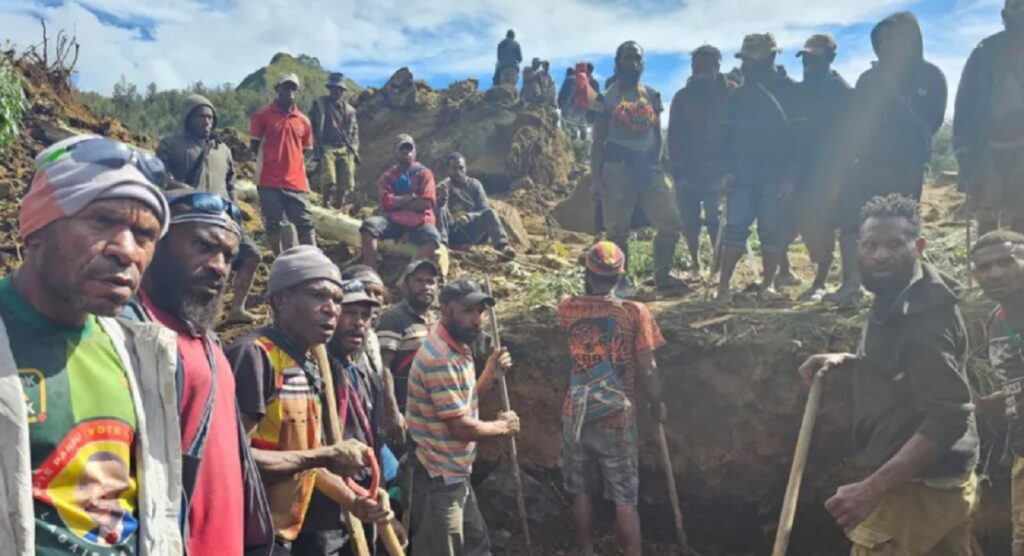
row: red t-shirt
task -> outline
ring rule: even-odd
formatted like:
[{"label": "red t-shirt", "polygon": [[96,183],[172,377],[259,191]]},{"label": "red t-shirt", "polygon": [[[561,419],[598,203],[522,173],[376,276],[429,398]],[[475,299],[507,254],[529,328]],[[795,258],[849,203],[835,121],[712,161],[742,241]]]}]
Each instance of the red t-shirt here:
[{"label": "red t-shirt", "polygon": [[[221,348],[214,345],[214,354],[217,370],[217,384],[213,411],[189,512],[189,533],[188,552],[195,555],[243,553],[244,501],[235,396],[235,383],[230,364]],[[209,365],[202,338],[192,336],[184,323],[156,308],[145,295],[140,293],[143,305],[156,322],[177,332],[177,344],[184,372],[183,389],[180,404],[183,452],[191,444],[197,433],[211,385]]]},{"label": "red t-shirt", "polygon": [[305,168],[304,150],[313,147],[313,135],[310,120],[295,107],[289,112],[284,112],[275,102],[271,102],[251,116],[250,134],[252,139],[260,141],[257,169],[258,185],[262,187],[285,189],[306,193],[310,190]]},{"label": "red t-shirt", "polygon": [[417,228],[424,224],[435,224],[435,215],[432,207],[423,211],[399,210],[394,209],[394,197],[399,196],[407,196],[412,194],[431,201],[432,205],[436,202],[436,187],[433,174],[429,169],[418,163],[414,163],[409,169],[404,171],[396,165],[384,173],[381,177],[378,184],[378,194],[381,207],[385,213],[388,220],[400,225],[411,228]]}]

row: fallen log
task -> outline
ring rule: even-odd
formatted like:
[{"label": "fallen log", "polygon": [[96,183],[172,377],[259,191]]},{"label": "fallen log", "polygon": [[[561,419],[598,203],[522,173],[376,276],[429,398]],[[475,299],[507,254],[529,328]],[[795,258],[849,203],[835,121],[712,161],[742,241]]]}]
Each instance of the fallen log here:
[{"label": "fallen log", "polygon": [[[347,215],[337,210],[314,205],[312,209],[313,221],[316,232],[319,237],[328,241],[339,242],[357,248],[361,248],[361,237],[359,231],[362,220]],[[389,240],[382,240],[378,242],[378,247],[381,251],[409,257],[414,257],[419,249],[413,244],[405,240],[397,242]],[[235,184],[235,195],[238,200],[258,205],[259,201],[256,185],[252,182],[247,180],[238,180]],[[437,255],[437,260],[443,275],[447,276],[450,260],[446,246],[442,245]]]}]

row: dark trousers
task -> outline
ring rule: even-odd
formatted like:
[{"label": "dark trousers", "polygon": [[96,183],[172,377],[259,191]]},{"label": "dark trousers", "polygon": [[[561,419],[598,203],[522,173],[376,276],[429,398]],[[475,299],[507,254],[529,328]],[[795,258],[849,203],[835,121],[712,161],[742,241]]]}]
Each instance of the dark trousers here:
[{"label": "dark trousers", "polygon": [[496,212],[492,209],[465,214],[454,222],[448,208],[440,210],[440,227],[446,243],[451,246],[461,246],[482,244],[489,239],[496,248],[501,249],[509,244],[508,235]]}]

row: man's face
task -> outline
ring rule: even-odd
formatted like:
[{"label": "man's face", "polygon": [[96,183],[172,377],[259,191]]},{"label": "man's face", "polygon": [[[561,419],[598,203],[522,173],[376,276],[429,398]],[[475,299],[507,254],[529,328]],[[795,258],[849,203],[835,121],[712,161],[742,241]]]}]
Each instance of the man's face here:
[{"label": "man's face", "polygon": [[1024,246],[1007,243],[991,245],[979,249],[972,254],[973,274],[986,295],[990,298],[1000,303],[1012,302],[1024,292]]},{"label": "man's face", "polygon": [[1007,0],[1004,10],[1002,12],[1002,16],[1005,27],[1011,33],[1018,36],[1024,34],[1024,0]]},{"label": "man's face", "polygon": [[468,307],[457,302],[453,302],[442,306],[442,314],[445,326],[453,339],[464,344],[471,344],[481,335],[484,318],[485,308],[484,303]]},{"label": "man's face", "polygon": [[416,159],[416,150],[414,146],[409,144],[402,144],[396,151],[396,162],[400,165],[411,165]]},{"label": "man's face", "polygon": [[877,46],[876,51],[879,61],[885,64],[897,67],[901,67],[909,58],[912,52],[916,47],[915,41],[906,33],[901,33],[899,29],[894,25],[886,25],[879,30],[876,42]]},{"label": "man's face", "polygon": [[112,199],[93,202],[75,216],[55,221],[26,240],[27,249],[38,251],[36,270],[48,291],[71,306],[86,313],[104,316],[114,316],[134,296],[152,259],[161,228],[157,216],[147,207],[138,201],[123,199]]},{"label": "man's face", "polygon": [[96,524],[101,538],[114,531],[126,513],[119,503],[119,496],[131,487],[126,465],[117,456],[104,452],[100,452],[85,463],[75,491],[75,503],[84,510]]},{"label": "man's face", "polygon": [[208,106],[199,106],[192,111],[188,118],[188,127],[192,134],[202,137],[208,137],[212,132],[214,124],[214,112],[212,108]]},{"label": "man's face", "polygon": [[453,181],[460,184],[464,183],[466,179],[466,161],[460,157],[449,162],[448,167],[448,176]]},{"label": "man's face", "polygon": [[713,81],[716,79],[720,71],[720,62],[713,56],[702,55],[693,57],[691,67],[693,80],[706,82]]},{"label": "man's face", "polygon": [[147,274],[147,280],[152,283],[152,287],[147,286],[147,291],[158,306],[205,332],[214,326],[233,259],[238,255],[240,237],[236,234],[218,225],[192,222],[172,226],[157,249],[151,269]]},{"label": "man's face", "polygon": [[741,70],[745,78],[754,79],[763,79],[769,75],[774,67],[775,61],[775,54],[771,54],[768,58],[762,59],[756,59],[748,57],[743,58],[741,64]]},{"label": "man's face", "polygon": [[326,343],[335,332],[341,312],[342,291],[341,286],[332,281],[324,279],[309,281],[282,292],[278,298],[276,316],[278,323],[292,334],[295,340],[309,346]]},{"label": "man's face", "polygon": [[406,289],[406,299],[413,307],[419,310],[424,310],[432,306],[436,299],[437,295],[438,278],[434,272],[426,268],[418,269],[407,277],[405,285]]},{"label": "man's face", "polygon": [[345,89],[338,87],[329,87],[328,91],[329,97],[332,101],[337,101],[341,99],[344,95]]},{"label": "man's face", "polygon": [[365,344],[367,332],[370,328],[374,313],[374,305],[367,303],[351,303],[342,306],[341,314],[337,330],[331,340],[331,345],[345,354],[350,354],[362,348]]},{"label": "man's face", "polygon": [[827,74],[831,68],[832,57],[824,54],[814,54],[804,52],[801,57],[802,59],[804,78],[806,79],[809,77],[819,77]]},{"label": "man's face", "polygon": [[919,253],[924,248],[924,240],[915,236],[911,225],[906,219],[898,217],[885,217],[883,218],[870,218],[861,226],[858,247],[858,261],[864,285],[870,292],[901,290],[909,284],[913,276]]},{"label": "man's face", "polygon": [[642,73],[644,69],[644,62],[642,50],[636,45],[628,45],[623,49],[617,62],[617,74],[623,77],[639,77]]},{"label": "man's face", "polygon": [[295,105],[298,90],[298,86],[291,82],[285,82],[277,86],[277,100],[280,105],[291,106]]}]

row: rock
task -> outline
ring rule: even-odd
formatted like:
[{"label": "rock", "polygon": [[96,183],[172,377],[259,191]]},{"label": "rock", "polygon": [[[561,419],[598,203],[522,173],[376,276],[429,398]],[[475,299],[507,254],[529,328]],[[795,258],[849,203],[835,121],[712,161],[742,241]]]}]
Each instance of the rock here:
[{"label": "rock", "polygon": [[560,226],[566,230],[589,234],[597,233],[594,223],[594,216],[595,204],[590,189],[591,182],[588,174],[580,179],[575,190],[571,196],[560,203],[552,210],[552,214]]},{"label": "rock", "polygon": [[519,96],[517,91],[513,85],[499,85],[489,88],[484,95],[484,99],[487,103],[504,107],[511,107],[519,102]]},{"label": "rock", "polygon": [[513,182],[510,186],[510,191],[527,190],[525,191],[533,190],[536,186],[533,180],[528,175]]},{"label": "rock", "polygon": [[413,74],[407,67],[403,67],[394,73],[381,90],[387,104],[391,109],[400,110],[410,110],[416,107],[416,98],[417,88],[413,78]]},{"label": "rock", "polygon": [[511,243],[515,246],[525,246],[529,245],[529,235],[524,225],[519,211],[515,208],[499,200],[491,199],[490,204],[498,215],[508,234]]},{"label": "rock", "polygon": [[474,79],[468,79],[466,80],[458,81],[451,84],[441,94],[442,102],[461,103],[476,94],[478,89],[478,81]]},{"label": "rock", "polygon": [[[498,542],[515,539],[521,539],[522,535],[517,503],[517,494],[511,461],[506,455],[494,471],[480,484],[474,488],[480,509],[487,523],[499,533],[493,540]],[[568,509],[565,503],[551,487],[535,479],[523,470],[521,474],[530,530],[533,537],[557,535],[561,530],[564,534],[564,517]]]}]

